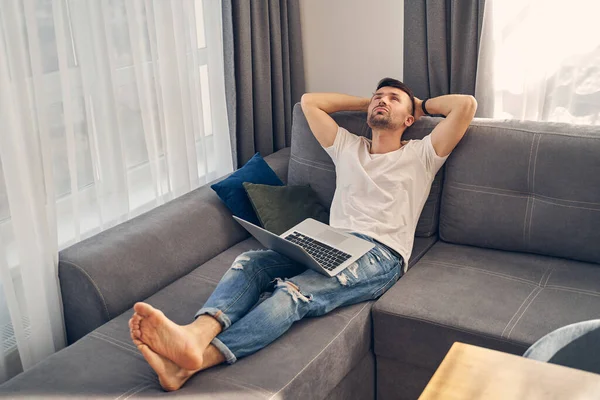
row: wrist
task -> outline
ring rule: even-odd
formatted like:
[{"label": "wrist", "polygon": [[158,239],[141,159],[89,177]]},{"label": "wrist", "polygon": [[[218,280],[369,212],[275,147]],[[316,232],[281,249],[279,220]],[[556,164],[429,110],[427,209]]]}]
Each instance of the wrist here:
[{"label": "wrist", "polygon": [[424,99],[421,105],[422,111],[424,115],[426,115],[430,116],[431,114],[427,109],[426,104],[429,99],[430,98],[425,98],[427,99]]},{"label": "wrist", "polygon": [[422,100],[415,97],[414,100],[414,115],[415,119],[418,119],[425,114],[423,112],[422,105],[423,101]]}]

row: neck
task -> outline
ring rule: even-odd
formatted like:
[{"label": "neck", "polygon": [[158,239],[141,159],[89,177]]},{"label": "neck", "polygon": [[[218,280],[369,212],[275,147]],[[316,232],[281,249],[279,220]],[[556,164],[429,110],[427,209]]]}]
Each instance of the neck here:
[{"label": "neck", "polygon": [[372,140],[370,152],[372,154],[381,154],[391,152],[397,150],[402,147],[401,139],[403,134],[404,130],[397,130],[393,131],[385,130],[372,130]]}]

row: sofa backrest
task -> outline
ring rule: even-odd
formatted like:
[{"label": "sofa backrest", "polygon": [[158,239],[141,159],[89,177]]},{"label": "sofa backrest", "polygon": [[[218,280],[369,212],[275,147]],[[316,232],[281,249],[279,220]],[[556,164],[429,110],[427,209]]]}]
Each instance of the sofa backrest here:
[{"label": "sofa backrest", "polygon": [[[322,204],[328,208],[331,208],[336,182],[335,167],[330,157],[320,145],[312,133],[299,103],[294,106],[293,115],[291,153],[288,174],[288,185],[295,185],[309,184],[317,193]],[[423,237],[429,237],[437,233],[439,212],[439,207],[444,167],[438,173],[432,185],[430,193],[420,217],[416,231],[416,236]],[[371,138],[371,130],[366,122],[366,113],[358,112],[339,112],[332,115],[335,121],[350,132],[359,135]],[[414,139],[420,139],[429,133],[436,123],[436,119],[423,119],[407,130],[403,136],[403,140]]]},{"label": "sofa backrest", "polygon": [[600,263],[600,127],[571,125],[567,124],[476,119],[447,162],[442,194],[440,221],[440,238],[445,241],[462,244],[555,256],[596,263]]}]

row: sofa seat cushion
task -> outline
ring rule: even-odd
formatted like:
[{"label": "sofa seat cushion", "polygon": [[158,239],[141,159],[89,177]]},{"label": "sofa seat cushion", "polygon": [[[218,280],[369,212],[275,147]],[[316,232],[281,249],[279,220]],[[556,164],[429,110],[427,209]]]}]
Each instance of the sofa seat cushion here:
[{"label": "sofa seat cushion", "polygon": [[[335,310],[322,318],[308,318],[298,322],[283,336],[264,349],[231,365],[222,365],[198,374],[187,382],[176,394],[208,399],[268,399],[277,394],[277,398],[324,399],[368,353],[371,347],[371,309],[373,302],[366,302]],[[0,386],[0,396],[17,393],[21,396],[45,398],[49,393],[58,397],[129,398],[142,398],[169,395],[161,389],[155,374],[131,341],[127,323],[134,311],[129,310],[84,337],[73,345],[51,356],[35,367]],[[196,311],[202,306],[237,255],[247,250],[263,248],[255,239],[250,238],[235,245],[149,298],[148,302],[163,311],[170,318],[180,324],[190,323]]]},{"label": "sofa seat cushion", "polygon": [[521,354],[539,338],[559,327],[579,321],[597,318],[600,307],[600,265],[536,255],[501,251],[437,242],[406,275],[377,302],[373,309],[376,354],[433,370],[437,367],[453,343],[460,341],[517,354]]}]

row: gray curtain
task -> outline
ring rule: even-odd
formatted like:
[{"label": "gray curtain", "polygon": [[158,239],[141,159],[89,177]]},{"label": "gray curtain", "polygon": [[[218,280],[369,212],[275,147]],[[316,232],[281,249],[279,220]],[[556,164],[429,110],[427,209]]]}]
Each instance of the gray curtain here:
[{"label": "gray curtain", "polygon": [[231,0],[222,0],[223,48],[224,46],[224,74],[226,97],[228,119],[230,140],[232,151],[232,158],[234,170],[237,168],[236,129],[237,129],[236,120],[236,89],[235,76],[234,53],[232,15],[232,5]]},{"label": "gray curtain", "polygon": [[454,93],[469,94],[474,95],[478,53],[485,0],[405,0],[404,15],[404,82],[414,90],[416,97],[425,98]]},{"label": "gray curtain", "polygon": [[227,98],[231,140],[234,157],[234,168],[244,165],[257,151],[265,156],[290,145],[292,114],[293,105],[300,100],[305,88],[300,22],[299,0],[222,0],[223,16],[226,93]]}]

